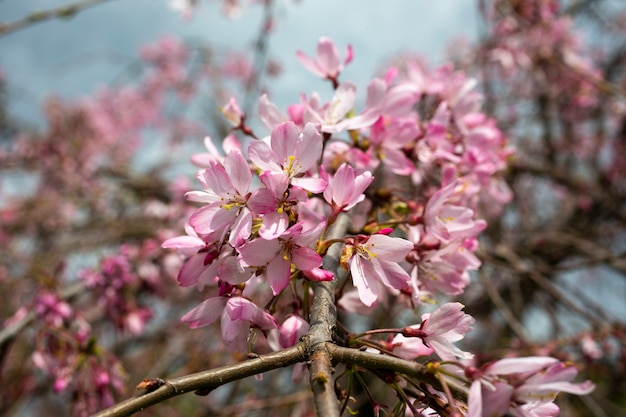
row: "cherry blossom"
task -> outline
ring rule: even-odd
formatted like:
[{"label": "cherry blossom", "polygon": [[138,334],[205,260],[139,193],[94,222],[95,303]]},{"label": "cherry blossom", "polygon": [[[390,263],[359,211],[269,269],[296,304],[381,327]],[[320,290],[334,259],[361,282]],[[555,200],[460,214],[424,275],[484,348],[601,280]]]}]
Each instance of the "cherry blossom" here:
[{"label": "cherry blossom", "polygon": [[198,179],[203,187],[203,191],[192,191],[186,194],[189,200],[208,204],[194,211],[189,222],[198,235],[205,235],[205,239],[211,241],[222,240],[231,226],[229,241],[233,246],[237,246],[251,234],[251,214],[246,205],[251,179],[251,174],[247,163],[239,151],[230,151],[224,160],[224,166],[216,162],[211,162],[210,167],[198,173]]},{"label": "cherry blossom", "polygon": [[264,171],[281,173],[290,179],[290,183],[308,191],[315,193],[322,192],[326,186],[326,181],[310,176],[321,156],[322,148],[322,137],[313,124],[308,123],[301,132],[293,122],[289,121],[279,125],[272,131],[270,145],[260,140],[252,141],[249,146],[249,153],[251,161]]},{"label": "cherry blossom", "polygon": [[513,415],[534,416],[557,416],[560,409],[553,402],[559,392],[564,392],[580,395],[588,394],[596,387],[589,381],[578,383],[572,383],[578,372],[574,365],[561,362],[554,358],[546,357],[524,357],[503,359],[486,365],[479,370],[468,368],[465,373],[474,379],[470,389],[470,394],[468,404],[468,417],[475,417],[490,415],[503,415],[510,411]]},{"label": "cherry blossom", "polygon": [[321,266],[322,262],[322,257],[309,247],[317,238],[326,224],[322,222],[312,229],[304,229],[304,223],[298,223],[288,229],[276,239],[268,240],[261,238],[255,239],[238,248],[241,260],[246,266],[257,267],[262,267],[274,294],[278,294],[288,285],[291,275],[291,264],[293,263],[298,270],[307,271],[312,270]]},{"label": "cherry blossom", "polygon": [[409,251],[413,248],[413,244],[403,239],[378,234],[370,236],[361,235],[347,240],[345,254],[341,256],[350,260],[350,270],[353,282],[358,291],[361,301],[367,306],[373,305],[379,297],[379,282],[390,288],[401,289],[406,288],[410,279],[408,273],[397,263],[403,260]]},{"label": "cherry blossom", "polygon": [[276,320],[269,314],[261,309],[252,302],[242,297],[214,297],[206,300],[183,316],[181,320],[188,323],[189,327],[193,329],[209,325],[221,317],[222,338],[228,347],[239,352],[243,352],[247,351],[247,345],[246,341],[251,327],[257,327],[263,330],[270,330],[278,327]]},{"label": "cherry blossom", "polygon": [[462,339],[471,329],[475,321],[473,317],[461,311],[464,307],[461,303],[447,303],[442,305],[431,314],[424,314],[420,325],[410,326],[404,329],[403,333],[394,338],[393,344],[399,344],[397,348],[404,355],[412,354],[421,355],[435,352],[443,361],[452,361],[457,358],[466,359],[471,359],[474,355],[468,352],[463,351],[457,347],[453,343]]},{"label": "cherry blossom", "polygon": [[281,173],[266,171],[259,175],[259,179],[266,186],[255,191],[250,197],[248,201],[248,207],[255,212],[262,215],[262,224],[258,234],[265,239],[270,240],[277,238],[286,230],[289,225],[289,217],[295,217],[294,211],[298,203],[306,202],[308,198],[306,191],[298,187],[289,187],[289,178]]},{"label": "cherry blossom", "polygon": [[354,169],[349,165],[344,163],[339,168],[331,178],[323,169],[321,172],[322,177],[329,183],[323,194],[326,201],[333,206],[334,210],[342,210],[347,211],[365,199],[364,192],[374,179],[370,172],[366,171],[359,175],[355,175]]},{"label": "cherry blossom", "polygon": [[348,45],[344,62],[341,63],[339,52],[331,39],[327,37],[321,37],[318,42],[315,60],[299,50],[296,54],[297,57],[304,66],[311,72],[319,77],[328,79],[336,83],[338,76],[345,66],[351,62],[353,58],[352,46]]},{"label": "cherry blossom", "polygon": [[451,201],[458,192],[458,187],[463,188],[463,183],[459,182],[453,182],[442,188],[431,197],[426,205],[423,217],[425,226],[427,232],[432,234],[443,241],[448,242],[455,239],[475,236],[486,227],[486,222],[482,220],[474,220],[474,211],[465,206],[454,204]]}]

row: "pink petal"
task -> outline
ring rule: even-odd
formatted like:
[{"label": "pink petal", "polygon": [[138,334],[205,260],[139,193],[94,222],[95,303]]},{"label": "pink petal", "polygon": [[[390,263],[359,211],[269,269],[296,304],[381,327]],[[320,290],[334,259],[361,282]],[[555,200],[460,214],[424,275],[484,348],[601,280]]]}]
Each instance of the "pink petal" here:
[{"label": "pink petal", "polygon": [[255,266],[259,267],[264,266],[277,256],[281,248],[279,242],[276,240],[255,239],[237,248],[240,255],[241,259],[246,266]]},{"label": "pink petal", "polygon": [[214,297],[206,300],[184,315],[180,320],[189,324],[189,328],[193,329],[206,326],[214,322],[220,315],[226,304],[228,299],[224,297]]},{"label": "pink petal", "polygon": [[177,279],[180,286],[186,287],[196,285],[199,277],[202,273],[202,272],[208,267],[204,265],[204,260],[206,256],[206,253],[198,253],[187,260],[180,270]]},{"label": "pink petal", "polygon": [[403,261],[409,251],[414,248],[414,244],[405,239],[390,237],[385,235],[377,234],[370,237],[367,242],[367,245],[372,247],[371,251],[387,261]]},{"label": "pink petal", "polygon": [[270,240],[276,239],[284,233],[287,229],[289,225],[289,218],[287,214],[283,212],[272,212],[264,215],[263,218],[263,222],[261,227],[259,230],[259,234],[263,239]]},{"label": "pink petal", "polygon": [[469,315],[462,312],[464,305],[457,302],[453,302],[451,303],[446,303],[441,306],[431,314],[423,329],[428,335],[441,334],[446,334],[446,333],[454,330],[458,330],[457,333],[464,334],[468,331],[475,320]]},{"label": "pink petal", "polygon": [[196,251],[206,246],[206,244],[203,240],[198,237],[194,236],[179,236],[172,238],[168,239],[162,243],[161,248],[174,248],[178,249],[182,251],[189,250]]},{"label": "pink petal", "polygon": [[254,140],[250,142],[248,149],[248,153],[251,161],[262,170],[267,171],[282,172],[282,167],[277,162],[278,158],[275,153],[270,147],[270,146],[261,140]]},{"label": "pink petal", "polygon": [[292,252],[292,261],[298,269],[305,271],[306,270],[311,270],[318,267],[322,266],[322,258],[317,252],[312,249],[308,247],[301,247],[295,248]]},{"label": "pink petal", "polygon": [[283,199],[285,191],[286,191],[289,185],[289,178],[282,172],[265,171],[259,176],[261,181],[267,188],[271,190],[276,199]]},{"label": "pink petal", "polygon": [[266,275],[270,286],[274,295],[278,295],[289,283],[291,274],[290,272],[291,262],[282,258],[281,256],[276,256],[269,264],[266,269]]},{"label": "pink petal", "polygon": [[240,196],[245,196],[248,192],[252,177],[247,161],[243,157],[241,153],[237,151],[231,151],[226,156],[224,162],[225,169],[235,189]]},{"label": "pink petal", "polygon": [[327,185],[326,181],[320,178],[306,177],[301,178],[292,178],[292,184],[297,186],[303,189],[311,192],[315,194],[320,193],[324,191]]},{"label": "pink petal", "polygon": [[230,231],[229,242],[234,248],[241,246],[250,237],[252,228],[252,214],[247,208],[243,208],[233,223]]},{"label": "pink petal", "polygon": [[409,175],[415,170],[415,165],[410,159],[406,157],[405,153],[401,150],[397,149],[383,148],[382,155],[383,153],[383,161],[386,166],[395,174],[404,176]]},{"label": "pink petal", "polygon": [[296,57],[304,67],[312,73],[322,78],[326,78],[326,73],[325,69],[320,66],[315,60],[301,51],[296,51]]},{"label": "pink petal", "polygon": [[284,322],[280,328],[280,332],[279,341],[280,345],[285,348],[295,345],[298,341],[300,337],[305,335],[308,331],[310,327],[308,322],[301,317],[294,315],[290,315]]},{"label": "pink petal", "polygon": [[263,94],[259,100],[258,108],[259,116],[263,122],[270,130],[275,128],[279,124],[287,120],[283,114],[279,110],[274,103],[269,100],[267,94]]},{"label": "pink petal", "polygon": [[270,189],[266,188],[260,188],[253,193],[248,200],[247,203],[248,208],[253,212],[257,214],[265,214],[269,213],[274,212],[277,206],[276,196]]},{"label": "pink petal", "polygon": [[201,172],[203,178],[207,189],[214,192],[217,196],[224,196],[235,190],[228,174],[223,166],[214,162],[212,162],[210,167]]},{"label": "pink petal", "polygon": [[338,169],[331,183],[333,192],[332,195],[332,199],[339,207],[347,205],[350,201],[353,194],[353,189],[355,182],[355,174],[353,168],[344,162]]},{"label": "pink petal", "polygon": [[512,358],[507,358],[499,360],[490,364],[485,367],[485,372],[486,372],[492,375],[508,375],[518,373],[535,372],[545,368],[551,365],[560,362],[556,359],[551,357],[536,356],[534,357]]},{"label": "pink petal", "polygon": [[318,130],[313,123],[307,123],[303,129],[302,138],[295,143],[294,153],[290,154],[296,156],[302,167],[302,171],[308,171],[316,167],[322,153],[323,141],[322,137]]},{"label": "pink petal", "polygon": [[304,270],[303,273],[305,277],[309,280],[314,281],[331,281],[335,278],[333,272],[327,271],[320,268],[314,268],[310,270]]},{"label": "pink petal", "polygon": [[245,282],[252,277],[252,271],[249,269],[244,269],[240,264],[237,258],[233,256],[229,256],[229,257],[220,262],[216,270],[216,274],[221,280],[233,285],[237,285]]},{"label": "pink petal", "polygon": [[468,398],[468,412],[467,417],[483,417],[482,408],[482,386],[479,380],[474,380],[471,385]]},{"label": "pink petal", "polygon": [[371,266],[371,262],[364,260],[361,256],[356,256],[352,261],[350,269],[351,271],[353,282],[358,291],[359,297],[366,306],[372,306],[377,299],[378,293],[378,286],[375,280],[372,277],[376,275]]},{"label": "pink petal", "polygon": [[333,76],[337,76],[340,65],[340,58],[338,50],[331,39],[326,37],[319,38],[317,49],[317,61],[321,67],[325,70],[326,75]]},{"label": "pink petal", "polygon": [[300,132],[295,123],[288,121],[277,126],[271,133],[271,148],[275,153],[277,157],[277,162],[280,164],[287,160],[291,156],[295,156],[296,154],[295,148]]},{"label": "pink petal", "polygon": [[197,234],[208,234],[223,229],[231,224],[237,215],[237,210],[227,210],[220,208],[219,203],[211,203],[211,204],[198,209],[191,215],[189,223]]},{"label": "pink petal", "polygon": [[395,262],[388,262],[382,259],[378,259],[377,261],[371,262],[374,270],[382,283],[389,287],[397,289],[403,289],[407,287],[410,280],[409,274]]},{"label": "pink petal", "polygon": [[393,338],[392,344],[394,345],[393,352],[400,357],[409,360],[413,360],[421,356],[427,356],[433,353],[433,349],[425,345],[421,339],[417,338],[409,338],[399,334]]}]

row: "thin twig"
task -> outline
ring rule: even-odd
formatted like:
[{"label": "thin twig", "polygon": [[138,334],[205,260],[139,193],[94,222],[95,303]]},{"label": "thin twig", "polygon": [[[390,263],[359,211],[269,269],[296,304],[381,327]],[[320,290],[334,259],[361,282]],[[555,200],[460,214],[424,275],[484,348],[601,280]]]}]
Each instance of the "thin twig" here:
[{"label": "thin twig", "polygon": [[485,289],[487,294],[509,326],[513,331],[524,343],[528,343],[529,339],[528,335],[523,326],[513,313],[487,275],[484,269],[480,269],[478,273],[481,284]]},{"label": "thin twig", "polygon": [[6,23],[0,23],[0,36],[6,35],[27,27],[33,24],[56,18],[59,19],[67,19],[86,9],[94,7],[111,0],[84,0],[75,3],[69,4],[55,8],[41,11],[34,11],[24,17],[14,21]]},{"label": "thin twig", "polygon": [[[358,365],[368,369],[377,370],[384,369],[396,372],[416,378],[418,380],[433,386],[437,389],[443,391],[440,381],[434,374],[430,373],[424,365],[420,363],[382,354],[377,354],[359,350],[337,346],[329,343],[327,347],[332,356],[334,361],[350,364]],[[467,400],[468,389],[455,381],[448,379],[446,381],[450,390],[455,398],[463,400]]]}]

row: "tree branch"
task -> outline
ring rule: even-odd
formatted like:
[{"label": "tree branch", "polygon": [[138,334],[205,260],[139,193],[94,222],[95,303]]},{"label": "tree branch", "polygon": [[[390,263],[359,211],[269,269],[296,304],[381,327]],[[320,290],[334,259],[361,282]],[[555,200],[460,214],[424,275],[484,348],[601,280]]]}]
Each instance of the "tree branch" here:
[{"label": "tree branch", "polygon": [[197,390],[210,391],[230,382],[268,371],[289,366],[307,359],[305,343],[300,343],[290,348],[277,352],[267,354],[236,364],[166,380],[163,385],[153,391],[126,400],[96,414],[92,417],[116,417],[129,416],[148,407],[184,393]]},{"label": "tree branch", "polygon": [[93,7],[110,0],[85,0],[71,4],[68,4],[57,8],[41,11],[34,11],[22,18],[8,23],[0,23],[0,36],[6,35],[8,34],[27,27],[33,24],[56,18],[61,19],[67,19],[72,17],[80,11]]},{"label": "tree branch", "polygon": [[[338,417],[340,413],[339,403],[335,394],[332,375],[333,371],[330,354],[328,350],[329,342],[333,341],[332,335],[335,327],[337,315],[335,301],[335,294],[338,278],[339,260],[342,247],[336,242],[329,250],[324,259],[324,270],[335,271],[335,280],[328,282],[317,282],[313,284],[314,300],[310,316],[311,329],[309,333],[310,375],[310,381],[318,416]],[[332,239],[344,236],[349,226],[349,218],[345,214],[338,217],[337,221],[330,230],[327,238]]]},{"label": "tree branch", "polygon": [[[384,369],[400,373],[415,378],[432,386],[439,390],[444,391],[443,387],[439,379],[422,364],[414,361],[410,361],[384,354],[377,354],[350,348],[347,348],[328,343],[326,348],[332,355],[334,361],[351,364],[358,365],[371,370],[377,370]],[[451,390],[454,396],[463,400],[467,400],[468,393],[468,389],[452,379],[446,379],[446,383]]]}]

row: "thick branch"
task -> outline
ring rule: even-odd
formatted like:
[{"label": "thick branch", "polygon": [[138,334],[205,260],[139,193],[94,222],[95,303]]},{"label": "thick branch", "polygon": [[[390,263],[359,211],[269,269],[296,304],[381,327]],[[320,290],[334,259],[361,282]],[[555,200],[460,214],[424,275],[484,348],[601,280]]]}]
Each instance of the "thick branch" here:
[{"label": "thick branch", "polygon": [[286,367],[307,360],[306,349],[303,342],[292,347],[279,352],[271,353],[236,364],[222,367],[215,369],[166,380],[163,385],[151,392],[129,399],[96,414],[92,417],[114,417],[129,416],[148,407],[178,395],[197,390],[210,391],[230,382],[282,367]]},{"label": "thick branch", "polygon": [[[333,417],[340,415],[339,403],[335,394],[332,375],[333,371],[331,361],[331,356],[327,348],[328,344],[333,341],[332,334],[336,324],[337,315],[335,301],[335,293],[338,277],[339,260],[341,252],[341,245],[335,243],[329,250],[324,259],[324,269],[335,272],[335,279],[331,282],[318,282],[314,284],[314,300],[310,316],[311,329],[309,334],[310,350],[310,380],[318,416]],[[345,235],[349,225],[349,219],[346,214],[338,217],[337,221],[329,232],[328,239],[334,239]]]}]

